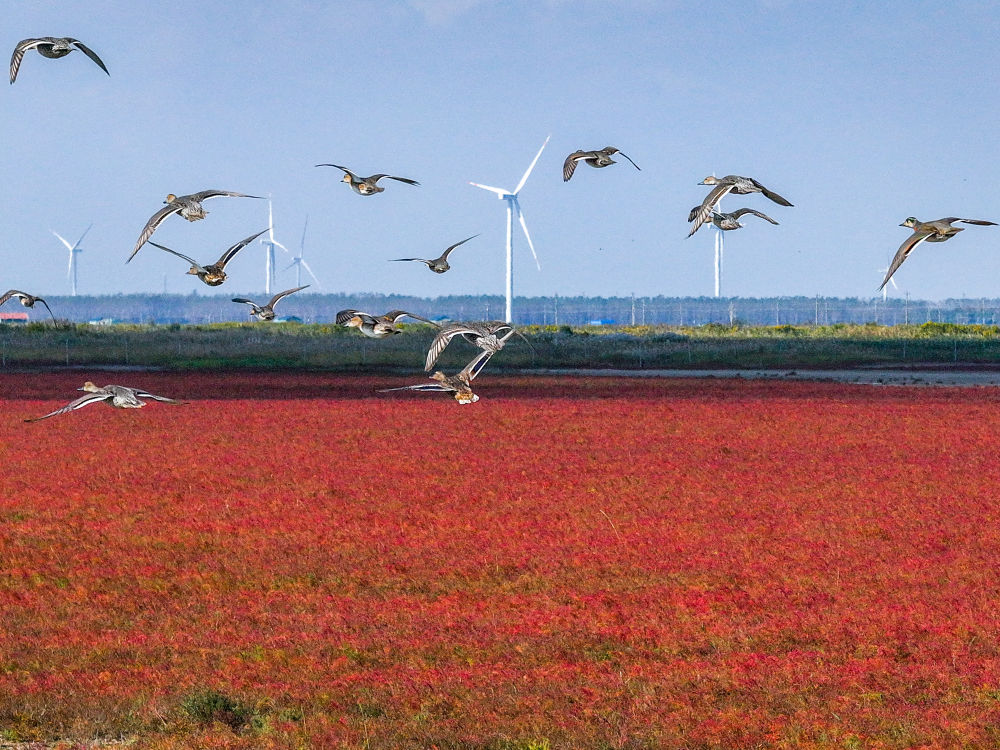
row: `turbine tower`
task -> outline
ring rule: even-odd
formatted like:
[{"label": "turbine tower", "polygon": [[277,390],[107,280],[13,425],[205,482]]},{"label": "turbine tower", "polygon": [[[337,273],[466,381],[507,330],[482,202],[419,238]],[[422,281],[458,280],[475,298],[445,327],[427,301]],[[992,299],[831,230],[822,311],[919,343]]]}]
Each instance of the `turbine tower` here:
[{"label": "turbine tower", "polygon": [[721,229],[716,228],[715,241],[715,258],[714,262],[715,274],[715,279],[714,296],[719,299],[720,295],[723,267],[724,234]]},{"label": "turbine tower", "polygon": [[268,234],[266,238],[259,240],[261,244],[265,246],[266,250],[265,271],[265,294],[270,294],[274,285],[275,269],[275,247],[279,247],[288,254],[287,248],[282,244],[274,239],[273,226],[273,213],[271,199],[268,199],[269,215]]},{"label": "turbine tower", "polygon": [[301,275],[303,267],[315,282],[318,288],[323,288],[318,279],[308,264],[303,258],[304,244],[308,222],[308,216],[307,214],[304,226],[298,255],[294,257],[291,263],[283,270],[287,270],[295,266],[296,268],[296,286],[302,286],[301,281]]},{"label": "turbine tower", "polygon": [[539,271],[540,265],[518,201],[518,196],[551,136],[548,136],[514,190],[510,191],[477,183],[469,182],[474,186],[496,193],[499,199],[506,201],[507,220],[506,225],[506,283],[505,292],[506,302],[505,321],[512,324],[513,271],[512,256],[513,218],[516,214]]},{"label": "turbine tower", "polygon": [[64,238],[53,230],[49,230],[65,245],[69,252],[68,271],[68,278],[71,283],[71,292],[72,296],[77,296],[77,271],[78,263],[77,256],[82,250],[80,244],[92,227],[91,223],[77,241],[72,245]]}]

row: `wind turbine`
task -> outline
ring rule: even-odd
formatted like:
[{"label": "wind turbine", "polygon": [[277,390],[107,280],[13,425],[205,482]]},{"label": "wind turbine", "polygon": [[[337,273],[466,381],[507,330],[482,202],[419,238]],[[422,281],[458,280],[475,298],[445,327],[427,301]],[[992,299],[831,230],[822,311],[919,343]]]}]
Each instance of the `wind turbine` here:
[{"label": "wind turbine", "polygon": [[512,322],[513,275],[512,257],[513,215],[516,214],[538,268],[540,271],[540,265],[518,201],[518,196],[551,136],[548,136],[514,190],[510,191],[473,182],[468,183],[474,186],[496,193],[499,199],[506,201],[507,218],[506,229],[506,286],[505,290],[506,302],[505,319],[508,324]]},{"label": "wind turbine", "polygon": [[293,258],[292,262],[283,270],[287,270],[295,266],[297,279],[296,286],[301,286],[301,273],[303,267],[314,280],[318,288],[322,288],[321,284],[316,276],[303,257],[305,236],[308,223],[308,216],[307,214],[304,226],[301,240],[299,254]]},{"label": "wind turbine", "polygon": [[265,285],[265,294],[270,294],[274,283],[275,269],[275,247],[279,247],[287,253],[289,252],[285,246],[274,239],[273,226],[273,213],[271,199],[268,198],[269,214],[268,234],[266,238],[259,240],[261,244],[265,246],[266,250]]},{"label": "wind turbine", "polygon": [[[883,302],[887,301],[888,284],[883,286],[882,291]],[[881,277],[884,278],[884,275],[890,270],[888,265],[881,269],[877,269]],[[895,281],[894,277],[890,277],[889,282],[892,286],[892,287],[898,291],[898,286]]]},{"label": "wind turbine", "polygon": [[91,223],[77,241],[72,245],[64,238],[53,230],[49,230],[66,246],[69,252],[68,271],[68,278],[71,283],[71,292],[72,296],[77,296],[77,269],[78,265],[77,256],[82,250],[80,244],[93,225]]}]

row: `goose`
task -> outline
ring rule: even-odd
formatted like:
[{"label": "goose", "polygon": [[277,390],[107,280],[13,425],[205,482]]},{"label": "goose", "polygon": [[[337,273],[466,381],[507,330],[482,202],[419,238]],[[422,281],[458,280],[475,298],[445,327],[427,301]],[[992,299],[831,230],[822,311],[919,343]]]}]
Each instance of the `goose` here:
[{"label": "goose", "polygon": [[327,166],[337,168],[346,173],[341,181],[348,183],[353,191],[360,195],[372,195],[382,192],[386,189],[376,184],[380,179],[385,178],[396,180],[411,185],[418,186],[421,184],[414,180],[390,175],[382,173],[373,175],[368,177],[360,177],[345,167],[333,164],[317,164],[316,167]]},{"label": "goose", "polygon": [[691,237],[710,217],[711,213],[720,200],[730,192],[737,194],[746,194],[758,192],[780,205],[789,206],[793,205],[783,197],[766,188],[759,182],[753,178],[734,175],[729,175],[721,178],[713,176],[706,177],[700,184],[714,186],[705,198],[697,211],[692,211],[688,221],[695,223],[687,236]]},{"label": "goose", "polygon": [[631,162],[636,169],[641,170],[636,163],[628,156],[615,147],[610,146],[594,151],[577,150],[569,155],[564,162],[563,169],[563,176],[564,182],[571,179],[579,162],[583,161],[592,167],[601,168],[618,163],[610,157],[617,153]]},{"label": "goose", "polygon": [[88,393],[61,408],[39,417],[26,419],[25,422],[34,422],[82,408],[94,403],[103,402],[114,408],[141,408],[147,404],[141,399],[150,399],[161,402],[173,404],[183,404],[184,402],[150,393],[144,390],[118,385],[106,385],[98,388],[92,381],[88,381],[79,389]]},{"label": "goose", "polygon": [[126,263],[130,262],[139,250],[149,239],[157,228],[169,215],[176,213],[189,221],[204,219],[208,212],[202,207],[201,202],[207,199],[215,197],[244,197],[262,199],[262,196],[254,196],[236,192],[211,189],[188,195],[180,196],[169,193],[164,201],[165,206],[152,215],[145,225],[133,250]]},{"label": "goose", "polygon": [[18,299],[23,306],[31,309],[37,302],[41,302],[49,312],[54,324],[56,322],[53,314],[46,301],[42,298],[17,290],[11,289],[0,297],[0,307],[13,297]]},{"label": "goose", "polygon": [[311,285],[305,285],[283,291],[273,296],[267,304],[259,306],[251,300],[244,298],[233,298],[232,302],[244,303],[250,306],[250,315],[258,317],[262,321],[269,321],[274,320],[275,316],[274,307],[280,300],[287,296],[306,288]]},{"label": "goose", "polygon": [[386,392],[404,390],[439,392],[452,392],[456,401],[460,404],[475,403],[480,397],[471,390],[471,382],[479,373],[495,352],[487,349],[481,352],[458,373],[452,377],[438,370],[429,376],[436,383],[426,384],[420,384],[384,389],[378,392]]},{"label": "goose", "polygon": [[224,268],[235,256],[243,248],[266,231],[266,229],[244,239],[228,248],[215,263],[203,266],[193,259],[176,251],[162,245],[149,241],[151,245],[181,258],[191,264],[191,268],[185,273],[195,275],[206,284],[210,286],[219,286],[228,278]]},{"label": "goose", "polygon": [[10,63],[10,84],[14,84],[24,55],[28,51],[34,49],[45,58],[56,59],[66,56],[75,49],[82,51],[107,74],[111,75],[106,66],[96,53],[77,39],[66,37],[42,37],[22,40],[16,46],[13,52]]},{"label": "goose", "polygon": [[347,309],[338,312],[335,319],[337,324],[349,327],[357,327],[365,336],[380,339],[400,332],[395,323],[400,317],[407,316],[438,327],[436,323],[420,316],[401,310],[393,310],[381,316],[373,316],[367,313],[352,309]]},{"label": "goose", "polygon": [[948,217],[932,221],[922,222],[912,216],[905,219],[899,226],[913,229],[913,233],[902,243],[892,260],[879,290],[885,287],[894,273],[917,245],[924,241],[933,242],[943,242],[954,236],[965,228],[950,226],[955,222],[984,226],[994,226],[998,223],[986,220],[970,219],[954,217]]},{"label": "goose", "polygon": [[438,258],[432,259],[410,258],[392,259],[392,262],[403,261],[415,261],[425,263],[431,271],[439,274],[446,273],[451,267],[447,260],[450,253],[457,247],[480,235],[476,234],[448,247]]},{"label": "goose", "polygon": [[460,336],[481,349],[495,353],[503,348],[508,338],[515,333],[527,342],[526,338],[510,324],[499,321],[483,322],[451,323],[443,326],[432,341],[425,360],[425,371],[430,371],[437,359],[454,337]]},{"label": "goose", "polygon": [[[729,213],[725,213],[711,210],[711,221],[718,228],[724,231],[728,231],[742,228],[744,225],[737,220],[744,215],[751,214],[778,226],[778,222],[763,213],[750,208],[740,208],[733,212]],[[691,209],[688,221],[693,221],[702,206],[696,206]]]}]

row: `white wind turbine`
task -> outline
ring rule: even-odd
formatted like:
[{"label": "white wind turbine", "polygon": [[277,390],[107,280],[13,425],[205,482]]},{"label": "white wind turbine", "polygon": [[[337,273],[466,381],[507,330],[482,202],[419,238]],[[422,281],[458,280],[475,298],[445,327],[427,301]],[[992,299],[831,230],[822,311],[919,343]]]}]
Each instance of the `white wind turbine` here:
[{"label": "white wind turbine", "polygon": [[516,214],[538,268],[540,271],[540,265],[518,201],[518,195],[525,183],[549,140],[549,135],[513,191],[470,182],[471,185],[496,193],[499,199],[505,200],[507,204],[506,243],[506,286],[505,290],[506,304],[506,322],[512,323],[512,315],[513,277],[512,257],[513,215]]},{"label": "white wind turbine", "polygon": [[[887,301],[888,284],[891,284],[894,289],[899,290],[898,286],[895,281],[894,277],[890,277],[887,284],[883,285],[882,290],[883,303]],[[882,279],[889,270],[888,264],[886,267],[877,270]]]},{"label": "white wind turbine", "polygon": [[72,245],[64,238],[53,230],[49,230],[66,246],[69,252],[68,271],[68,278],[71,283],[71,292],[72,296],[77,296],[77,269],[78,265],[77,256],[82,250],[80,244],[93,225],[91,223],[77,241]]},{"label": "white wind turbine", "polygon": [[258,241],[266,247],[265,280],[265,294],[270,294],[274,284],[275,270],[275,247],[279,247],[288,254],[289,250],[281,243],[274,239],[273,226],[273,217],[272,204],[269,197],[269,220],[267,237]]},{"label": "white wind turbine", "polygon": [[314,280],[318,288],[323,288],[318,279],[308,264],[303,258],[304,244],[308,222],[308,216],[306,216],[298,255],[294,257],[291,263],[283,270],[287,270],[295,266],[297,279],[296,286],[301,286],[301,274],[303,267]]}]

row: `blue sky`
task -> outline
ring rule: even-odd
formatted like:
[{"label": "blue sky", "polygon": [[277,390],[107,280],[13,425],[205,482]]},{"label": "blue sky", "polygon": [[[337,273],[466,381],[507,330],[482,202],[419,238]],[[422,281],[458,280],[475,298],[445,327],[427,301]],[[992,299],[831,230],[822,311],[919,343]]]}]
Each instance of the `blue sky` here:
[{"label": "blue sky", "polygon": [[[697,183],[709,173],[752,175],[796,205],[782,208],[759,196],[727,196],[723,208],[754,207],[779,220],[777,228],[748,216],[745,229],[727,234],[724,294],[874,296],[887,262],[909,231],[897,225],[910,214],[926,220],[955,215],[1000,221],[995,185],[1000,113],[995,77],[1000,21],[993,3],[747,1],[740,4],[585,0],[369,0],[223,3],[174,0],[169,4],[71,0],[14,4],[6,10],[2,41],[9,53],[21,38],[72,35],[92,47],[107,63],[110,78],[78,51],[58,61],[26,54],[16,83],[0,95],[3,284],[44,295],[67,294],[66,252],[49,230],[74,239],[93,221],[80,262],[80,293],[145,292],[263,294],[264,249],[254,243],[232,262],[228,282],[215,291],[185,273],[185,263],[148,245],[127,265],[123,265],[144,223],[168,194],[217,188],[273,197],[276,238],[295,251],[308,215],[305,256],[327,291],[434,295],[503,293],[504,203],[467,181],[512,188],[548,134],[551,139],[520,199],[543,268],[538,272],[520,232],[515,234],[515,292],[526,295],[711,295],[712,231],[686,239],[688,211],[708,190]],[[921,244],[895,275],[901,294],[930,299],[1000,295],[1000,227],[971,227],[947,244]],[[171,216],[153,239],[197,259],[213,260],[230,244],[267,226],[266,201],[212,199],[207,220],[191,223]],[[561,181],[561,162],[572,150],[617,146],[642,167],[580,168],[570,183]],[[418,179],[420,188],[384,180],[385,192],[373,197],[355,196],[323,162]],[[477,232],[482,234],[453,253],[451,272],[438,276],[417,263],[389,263],[391,257],[435,257],[447,246]],[[294,272],[279,275],[278,288],[294,286]]]}]

